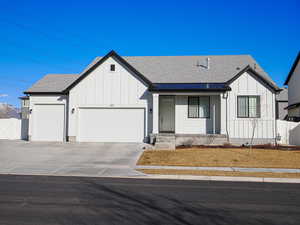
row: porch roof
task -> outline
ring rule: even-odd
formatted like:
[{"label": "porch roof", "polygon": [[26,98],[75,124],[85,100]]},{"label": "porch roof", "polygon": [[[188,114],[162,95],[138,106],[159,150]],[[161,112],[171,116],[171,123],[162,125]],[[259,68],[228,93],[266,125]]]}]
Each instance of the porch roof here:
[{"label": "porch roof", "polygon": [[148,89],[153,92],[160,91],[160,92],[169,91],[176,91],[193,92],[197,91],[206,92],[222,92],[231,90],[231,89],[227,84],[223,83],[155,83]]}]

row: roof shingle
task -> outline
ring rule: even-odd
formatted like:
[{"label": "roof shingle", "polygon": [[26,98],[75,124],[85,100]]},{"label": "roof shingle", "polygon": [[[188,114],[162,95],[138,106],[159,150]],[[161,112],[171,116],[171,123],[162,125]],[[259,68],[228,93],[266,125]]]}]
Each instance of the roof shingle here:
[{"label": "roof shingle", "polygon": [[36,92],[44,93],[42,92],[48,93],[52,93],[61,92],[68,86],[76,80],[79,76],[78,74],[48,74],[38,81],[32,86],[23,93],[38,93]]},{"label": "roof shingle", "polygon": [[[144,76],[153,83],[225,83],[231,79],[248,65],[252,68],[263,78],[268,81],[277,89],[279,89],[272,79],[270,77],[250,55],[219,55],[217,56],[128,56],[122,57],[123,59]],[[80,76],[84,74],[87,70],[100,61],[102,57],[97,57],[79,74],[50,74],[45,76],[25,92],[61,92],[75,81]],[[209,68],[207,68],[207,60],[209,57]]]}]

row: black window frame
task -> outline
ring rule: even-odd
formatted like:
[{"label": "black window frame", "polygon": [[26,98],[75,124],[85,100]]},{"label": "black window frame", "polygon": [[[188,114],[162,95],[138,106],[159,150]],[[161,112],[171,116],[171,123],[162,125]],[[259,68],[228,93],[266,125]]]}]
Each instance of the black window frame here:
[{"label": "black window frame", "polygon": [[[259,95],[238,95],[237,98],[237,118],[261,118],[261,96]],[[249,105],[250,107],[249,101],[250,97],[255,97],[259,99],[259,108],[256,108],[257,111],[258,109],[258,114],[256,111],[256,116],[254,117],[250,116],[249,109]],[[247,116],[239,116],[239,98],[247,98],[248,105],[247,112]]]},{"label": "black window frame", "polygon": [[[206,119],[210,119],[210,103],[211,105],[210,100],[211,102],[210,96],[188,96],[188,118],[195,119],[195,118],[198,119],[196,118]],[[204,117],[200,117],[199,113],[200,101],[200,97],[208,97],[208,116]],[[190,114],[190,98],[197,98],[198,114],[196,117],[191,117]]]},{"label": "black window frame", "polygon": [[110,64],[110,70],[111,72],[115,72],[116,67],[115,64]]}]

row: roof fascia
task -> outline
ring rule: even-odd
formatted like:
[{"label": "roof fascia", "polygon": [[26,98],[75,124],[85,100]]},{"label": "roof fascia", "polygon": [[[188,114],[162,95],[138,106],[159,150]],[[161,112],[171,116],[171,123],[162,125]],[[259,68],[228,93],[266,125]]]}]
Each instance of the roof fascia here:
[{"label": "roof fascia", "polygon": [[288,75],[284,84],[284,85],[288,85],[290,79],[294,72],[294,69],[295,71],[297,65],[300,60],[300,51],[299,51],[297,56]]}]

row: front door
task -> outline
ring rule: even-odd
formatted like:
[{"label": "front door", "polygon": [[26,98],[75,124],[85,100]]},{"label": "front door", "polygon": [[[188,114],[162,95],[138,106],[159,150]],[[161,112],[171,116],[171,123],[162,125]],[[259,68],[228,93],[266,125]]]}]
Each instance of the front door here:
[{"label": "front door", "polygon": [[159,131],[162,132],[169,132],[174,133],[175,131],[175,97],[173,96],[160,96],[159,101]]}]

